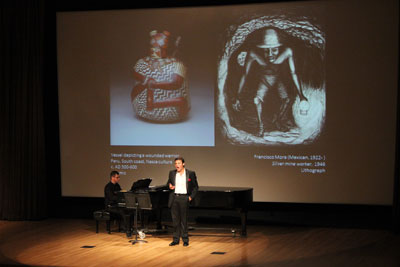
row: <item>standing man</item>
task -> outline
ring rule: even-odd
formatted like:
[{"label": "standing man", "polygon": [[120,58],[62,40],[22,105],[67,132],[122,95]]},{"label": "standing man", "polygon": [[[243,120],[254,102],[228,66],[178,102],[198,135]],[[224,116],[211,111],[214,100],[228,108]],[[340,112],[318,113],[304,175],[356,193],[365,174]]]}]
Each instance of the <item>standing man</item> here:
[{"label": "standing man", "polygon": [[104,189],[105,201],[105,209],[111,213],[117,214],[123,219],[124,223],[124,227],[128,238],[132,236],[131,228],[132,222],[132,216],[124,209],[118,208],[118,192],[122,190],[119,184],[120,176],[118,171],[112,171],[110,174],[110,181],[106,185]]},{"label": "standing man", "polygon": [[167,185],[171,191],[169,196],[168,207],[171,208],[171,213],[173,224],[173,241],[168,245],[173,246],[178,245],[180,237],[182,236],[183,246],[188,246],[189,244],[187,220],[187,214],[189,202],[193,200],[198,190],[197,178],[195,172],[185,168],[185,162],[182,156],[174,159],[175,166],[175,170],[170,171]]}]

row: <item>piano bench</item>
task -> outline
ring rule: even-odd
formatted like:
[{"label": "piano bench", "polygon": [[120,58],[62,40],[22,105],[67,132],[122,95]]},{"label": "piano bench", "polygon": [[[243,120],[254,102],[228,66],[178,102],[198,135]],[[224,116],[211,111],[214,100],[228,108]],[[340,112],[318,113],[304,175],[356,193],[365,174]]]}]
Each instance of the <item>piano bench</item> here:
[{"label": "piano bench", "polygon": [[[100,232],[99,231],[99,221],[106,221],[106,229],[109,235],[110,233],[111,235],[111,222],[114,218],[115,219],[109,211],[104,210],[101,210],[93,212],[93,216],[96,222],[96,233]],[[118,220],[119,229],[120,231],[120,220]]]}]

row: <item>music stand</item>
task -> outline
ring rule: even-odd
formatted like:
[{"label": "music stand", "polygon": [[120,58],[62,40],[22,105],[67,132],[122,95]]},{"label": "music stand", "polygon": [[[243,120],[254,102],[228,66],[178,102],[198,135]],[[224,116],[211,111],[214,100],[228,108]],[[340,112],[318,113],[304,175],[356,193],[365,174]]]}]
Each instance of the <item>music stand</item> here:
[{"label": "music stand", "polygon": [[131,191],[135,193],[140,190],[144,190],[148,189],[150,184],[152,180],[151,178],[143,178],[134,182],[131,187]]},{"label": "music stand", "polygon": [[141,242],[147,243],[147,241],[145,240],[139,240],[137,239],[138,233],[138,222],[137,224],[138,217],[138,213],[139,209],[146,210],[150,210],[152,209],[152,205],[150,197],[151,196],[147,193],[138,193],[126,192],[125,195],[126,204],[126,208],[135,209],[134,228],[135,226],[135,240],[131,241],[133,245],[134,244]]}]

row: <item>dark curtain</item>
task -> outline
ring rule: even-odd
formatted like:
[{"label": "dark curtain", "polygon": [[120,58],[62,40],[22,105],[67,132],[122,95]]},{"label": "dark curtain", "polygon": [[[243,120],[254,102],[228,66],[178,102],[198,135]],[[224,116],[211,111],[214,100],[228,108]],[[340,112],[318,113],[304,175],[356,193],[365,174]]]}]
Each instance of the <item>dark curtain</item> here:
[{"label": "dark curtain", "polygon": [[[400,191],[399,193],[400,185],[400,76],[398,76],[398,83],[397,106],[397,110],[396,141],[396,145],[395,168],[394,182],[393,199],[393,208],[392,212],[393,224],[393,228],[395,233],[400,234]],[[400,54],[399,56],[399,63],[400,61]]]},{"label": "dark curtain", "polygon": [[13,220],[25,220],[40,219],[46,217],[47,211],[47,201],[45,165],[44,120],[43,108],[44,72],[44,0],[3,0],[0,4],[1,8],[0,19],[1,26],[0,37],[0,73],[1,77],[0,100],[0,219]]}]

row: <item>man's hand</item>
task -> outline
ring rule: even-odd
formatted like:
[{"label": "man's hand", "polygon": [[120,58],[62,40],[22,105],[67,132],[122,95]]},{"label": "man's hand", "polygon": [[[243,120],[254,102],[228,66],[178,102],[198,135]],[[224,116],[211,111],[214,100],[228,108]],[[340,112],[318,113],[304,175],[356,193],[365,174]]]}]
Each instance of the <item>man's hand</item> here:
[{"label": "man's hand", "polygon": [[189,202],[193,200],[192,199],[189,195]]},{"label": "man's hand", "polygon": [[175,186],[170,183],[169,182],[169,186],[170,190],[174,190],[175,188]]}]

